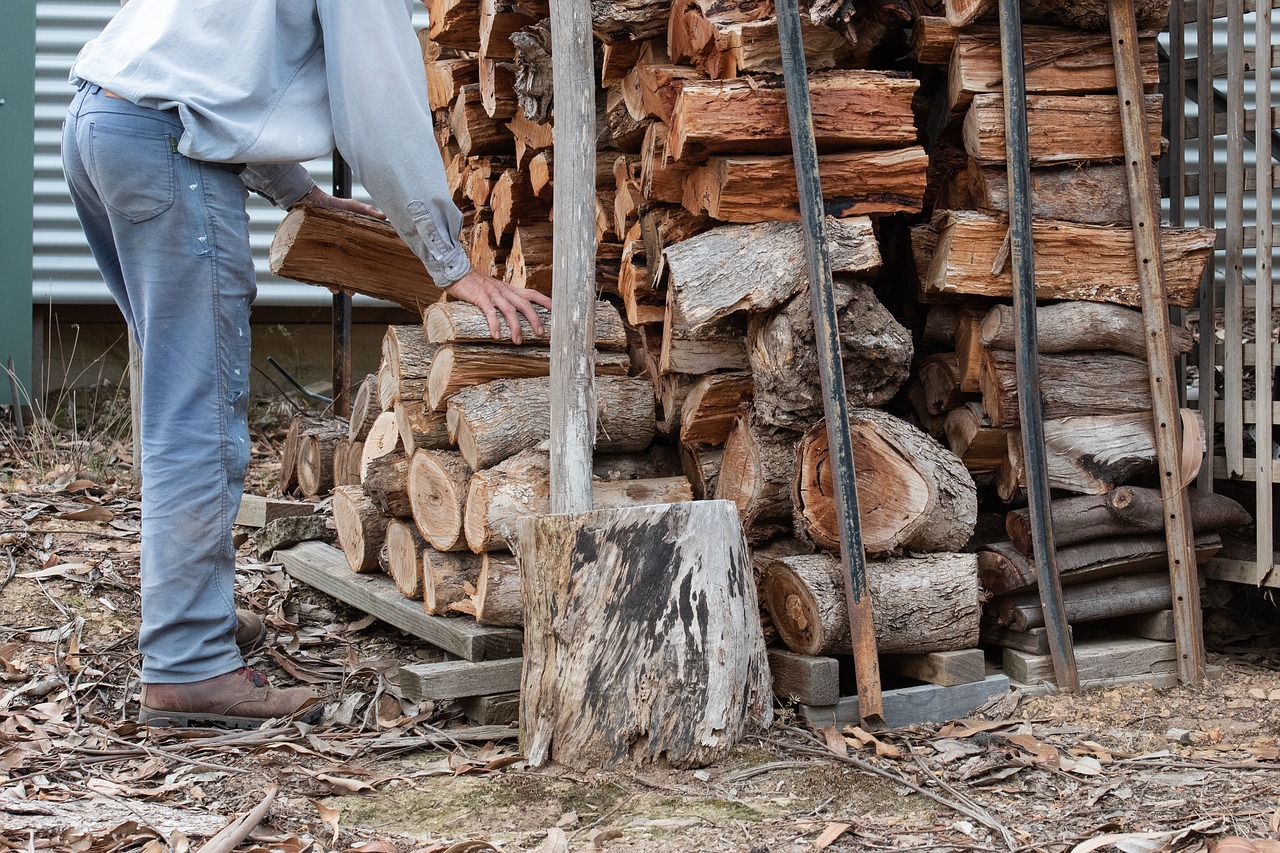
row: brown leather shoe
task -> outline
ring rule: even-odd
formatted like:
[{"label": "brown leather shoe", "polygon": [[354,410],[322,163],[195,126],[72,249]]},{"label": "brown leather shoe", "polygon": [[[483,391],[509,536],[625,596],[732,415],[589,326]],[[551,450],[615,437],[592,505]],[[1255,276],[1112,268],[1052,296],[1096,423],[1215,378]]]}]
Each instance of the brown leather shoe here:
[{"label": "brown leather shoe", "polygon": [[266,637],[267,631],[266,626],[261,617],[249,610],[236,608],[237,625],[235,635],[235,641],[242,655],[251,652],[262,644]]},{"label": "brown leather shoe", "polygon": [[264,675],[248,667],[241,667],[235,671],[209,679],[191,683],[143,684],[139,718],[140,723],[155,726],[187,726],[210,725],[238,728],[256,728],[268,719],[289,718],[310,723],[319,717],[322,709],[318,695],[307,688],[276,688],[271,686]]}]

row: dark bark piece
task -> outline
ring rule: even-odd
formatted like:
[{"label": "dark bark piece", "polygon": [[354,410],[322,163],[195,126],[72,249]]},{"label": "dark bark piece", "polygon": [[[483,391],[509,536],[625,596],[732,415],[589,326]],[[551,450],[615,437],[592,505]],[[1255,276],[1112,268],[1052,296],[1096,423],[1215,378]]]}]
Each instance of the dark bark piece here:
[{"label": "dark bark piece", "polygon": [[[1094,581],[1124,575],[1132,575],[1168,566],[1168,555],[1163,535],[1119,535],[1069,544],[1056,549],[1056,561],[1061,583],[1067,585]],[[1012,542],[987,544],[979,554],[979,575],[984,592],[990,595],[1004,595],[1039,588],[1039,575],[1033,560],[1020,552]],[[1205,533],[1196,537],[1197,562],[1202,563],[1211,558],[1223,546],[1220,537],[1213,533]],[[1102,538],[1108,533],[1100,531]]]}]

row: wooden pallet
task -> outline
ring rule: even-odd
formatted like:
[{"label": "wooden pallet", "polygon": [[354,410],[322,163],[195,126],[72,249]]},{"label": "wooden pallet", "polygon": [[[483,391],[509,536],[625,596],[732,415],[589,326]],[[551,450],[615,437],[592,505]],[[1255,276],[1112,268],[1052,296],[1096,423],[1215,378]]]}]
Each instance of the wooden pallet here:
[{"label": "wooden pallet", "polygon": [[323,543],[306,542],[275,552],[275,557],[291,577],[468,661],[477,661],[519,657],[522,653],[522,631],[482,626],[465,617],[441,617],[425,614],[421,604],[404,598],[389,577],[381,574],[359,574],[352,572],[341,551]]}]

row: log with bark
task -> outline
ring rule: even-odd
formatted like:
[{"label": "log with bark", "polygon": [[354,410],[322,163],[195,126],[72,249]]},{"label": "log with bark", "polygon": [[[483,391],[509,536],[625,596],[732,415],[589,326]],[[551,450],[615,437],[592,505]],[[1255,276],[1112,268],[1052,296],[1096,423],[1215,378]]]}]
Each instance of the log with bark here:
[{"label": "log with bark", "polygon": [[[1044,417],[1049,420],[1077,416],[1124,414],[1151,410],[1151,398],[1147,364],[1145,360],[1107,351],[1042,354],[1039,359],[1039,378]],[[997,428],[1016,428],[1019,423],[1019,397],[1014,353],[1006,350],[986,349],[980,380],[983,410]]]},{"label": "log with bark", "polygon": [[699,500],[706,500],[714,498],[724,452],[722,447],[714,447],[681,443],[679,449],[685,475],[689,479],[694,497]]},{"label": "log with bark", "polygon": [[[464,459],[475,470],[488,468],[519,452],[539,445],[550,437],[550,409],[551,387],[549,377],[527,379],[497,380],[461,390],[450,399],[447,415],[451,434]],[[647,380],[602,375],[596,379],[597,431],[596,449],[604,451],[629,452],[643,450],[652,440],[655,428],[653,387]]]},{"label": "log with bark", "polygon": [[340,546],[352,570],[356,572],[369,572],[379,570],[379,555],[385,541],[388,519],[379,512],[372,499],[368,497],[360,486],[342,486],[334,489],[332,509]]},{"label": "log with bark", "polygon": [[[1073,624],[1168,609],[1171,605],[1170,581],[1168,571],[1163,571],[1100,580],[1066,586],[1062,592],[1062,600],[1067,620]],[[990,599],[983,607],[999,624],[1025,631],[1045,626],[1043,610],[1038,592],[1024,592]]]},{"label": "log with bark", "polygon": [[[971,476],[957,457],[919,429],[878,409],[853,409],[850,417],[863,543],[868,554],[888,553],[901,549],[915,552],[960,550],[972,535],[977,519],[976,487]],[[806,432],[798,447],[795,480],[796,527],[822,548],[839,549],[839,540],[826,429],[821,422]]]},{"label": "log with bark", "polygon": [[[805,288],[807,280],[802,230],[797,223],[765,223],[721,226],[666,247],[663,254],[668,280],[668,296],[689,331],[695,332],[741,310],[766,310],[783,304]],[[873,273],[881,264],[879,249],[869,218],[838,219],[827,217],[826,230],[832,272]]]},{"label": "log with bark", "polygon": [[412,513],[412,507],[409,496],[408,483],[409,458],[400,453],[386,455],[372,460],[365,470],[361,485],[382,514],[393,517],[409,517]]},{"label": "log with bark", "polygon": [[972,474],[992,473],[997,470],[1007,455],[1007,438],[1004,431],[992,426],[978,402],[968,402],[948,412],[945,420],[944,429],[948,447],[964,464]]},{"label": "log with bark", "polygon": [[[1121,306],[1087,302],[1064,302],[1036,307],[1036,322],[1038,333],[1037,348],[1040,352],[1055,353],[1084,350],[1112,350],[1142,359],[1147,357],[1146,338],[1141,311]],[[1013,351],[1016,338],[1016,320],[1012,306],[996,305],[987,313],[980,326],[979,340],[982,346],[993,349]],[[1167,328],[1171,349],[1175,357],[1190,352],[1194,344],[1193,335],[1185,328],[1170,324]]]},{"label": "log with bark", "polygon": [[473,594],[481,566],[481,558],[469,552],[442,552],[427,547],[422,554],[422,566],[424,586],[423,605],[425,612],[432,615],[442,615],[451,611],[456,604],[469,600]]},{"label": "log with bark", "polygon": [[753,391],[752,375],[747,372],[726,372],[701,377],[693,383],[681,406],[680,431],[681,444],[718,446],[724,444],[737,421],[739,406],[750,401]]},{"label": "log with bark", "polygon": [[607,44],[623,41],[650,39],[665,33],[672,4],[670,0],[597,0],[591,4],[592,28],[595,37]]},{"label": "log with bark", "polygon": [[[1058,166],[1045,166],[1031,170],[1031,189],[1033,216],[1037,219],[1058,220],[1098,225],[1130,225],[1132,221],[1130,210],[1125,167],[1121,163],[1085,161]],[[975,160],[970,160],[966,172],[966,187],[972,206],[985,212],[1008,213],[1008,179],[1004,168],[985,166]]]},{"label": "log with bark", "polygon": [[[522,517],[548,513],[550,505],[550,478],[549,455],[546,451],[528,450],[517,454],[491,468],[476,472],[473,476],[468,491],[464,516],[464,530],[469,548],[476,553],[508,549],[515,536],[517,522]],[[647,477],[643,470],[635,470],[636,479],[598,480],[593,482],[594,504],[599,508],[692,501],[691,486],[685,477]],[[639,469],[652,466],[641,456],[631,463]],[[625,462],[625,457],[612,457]]]},{"label": "log with bark", "polygon": [[[724,222],[747,223],[772,220],[789,221],[800,219],[793,159],[788,155],[727,155],[711,157],[706,164],[689,173],[684,179],[681,201],[686,209]],[[921,147],[884,151],[857,151],[826,154],[819,157],[825,212],[838,217],[921,212],[925,189],[927,156]]]},{"label": "log with bark", "polygon": [[744,532],[750,542],[762,542],[791,527],[793,514],[792,483],[794,479],[798,433],[790,430],[777,430],[762,424],[748,408],[744,408],[725,442],[715,483],[715,499],[731,501],[737,508]]},{"label": "log with bark", "polygon": [[700,766],[722,758],[745,733],[765,727],[772,719],[772,693],[750,562],[731,505],[719,502],[693,502],[663,507],[627,508],[529,519],[520,536],[526,638],[520,726],[530,763],[536,767],[549,759],[571,767],[599,769],[625,760],[637,766],[660,762],[676,767]]},{"label": "log with bark", "polygon": [[519,113],[531,121],[545,123],[550,122],[553,91],[551,67],[551,39],[548,22],[540,21],[510,34],[510,40],[514,48],[515,82],[515,92],[520,108]]},{"label": "log with bark", "polygon": [[[781,79],[732,80],[684,81],[671,114],[668,151],[678,161],[694,148],[712,152],[753,153],[785,152],[790,146],[785,94]],[[893,72],[834,70],[815,73],[809,77],[815,139],[821,153],[860,147],[901,147],[917,143],[917,132],[911,104],[920,82]]]},{"label": "log with bark", "polygon": [[[762,421],[767,424],[803,431],[822,416],[823,408],[808,288],[803,290],[774,312],[753,314],[748,321],[748,354],[755,385],[755,410]],[[914,352],[910,335],[879,301],[870,287],[863,282],[841,276],[834,279],[834,292],[846,388],[852,406],[880,406],[892,399],[908,376]]]},{"label": "log with bark", "polygon": [[[1100,301],[1136,307],[1141,302],[1132,230],[1055,221],[1035,221],[1033,227],[1037,299]],[[945,295],[963,295],[1011,298],[1012,291],[1011,274],[1003,247],[1008,230],[1007,218],[967,211],[949,211],[941,220],[930,264],[921,278],[924,299]],[[1195,303],[1201,275],[1213,249],[1216,231],[1198,228],[1163,228],[1161,238],[1168,302],[1175,307],[1189,308]],[[916,230],[912,240],[928,238]]]},{"label": "log with bark", "polygon": [[[1055,544],[1064,546],[1099,538],[1145,534],[1164,531],[1163,510],[1158,490],[1134,486],[1123,486],[1102,495],[1088,495],[1057,500],[1052,503],[1053,533]],[[1242,505],[1227,496],[1193,488],[1188,490],[1192,525],[1197,534],[1244,527],[1252,523],[1252,517]],[[1025,555],[1032,554],[1030,523],[1028,510],[1022,509],[1007,513],[1005,528],[1014,546]]]},{"label": "log with bark", "polygon": [[476,584],[475,605],[475,618],[479,624],[500,627],[520,628],[524,625],[523,602],[519,564],[515,559],[501,555],[485,553],[481,557],[481,566]]},{"label": "log with bark", "polygon": [[[1023,33],[1024,56],[1027,67],[1025,78],[1026,92],[1032,95],[1098,93],[1110,93],[1117,90],[1111,42],[1107,33],[1092,33],[1035,25],[1025,27]],[[998,93],[1001,89],[1000,35],[997,27],[984,26],[959,33],[949,63],[947,100],[954,116],[965,110],[977,93]],[[1159,66],[1155,33],[1146,33],[1139,41],[1141,83],[1149,91],[1154,91],[1159,82]]]},{"label": "log with bark", "polygon": [[395,453],[400,446],[400,435],[394,411],[387,411],[380,414],[369,431],[363,444],[359,464],[359,479],[363,481],[365,474],[373,460]]},{"label": "log with bark", "polygon": [[[1032,166],[1083,160],[1110,160],[1126,156],[1121,135],[1118,100],[1115,95],[1029,95],[1027,99],[1028,151]],[[971,158],[985,165],[1002,165],[1005,161],[1005,133],[1003,96],[999,94],[974,94],[963,127],[965,149]],[[1160,152],[1162,101],[1161,95],[1147,95],[1146,99],[1147,139],[1151,151]]]},{"label": "log with bark", "polygon": [[[666,55],[651,47],[637,61],[621,82],[620,89],[629,113],[636,119],[653,118],[664,125],[668,124],[684,81],[702,79],[704,75],[687,66],[671,63]],[[661,133],[665,136],[665,129]]]},{"label": "log with bark", "polygon": [[[1156,460],[1152,416],[1148,411],[1117,415],[1069,417],[1044,421],[1046,463],[1050,487],[1080,494],[1104,494],[1140,475],[1155,471]],[[1189,410],[1183,410],[1183,444],[1180,476],[1185,483],[1194,480],[1204,453],[1204,442],[1199,419]],[[1026,482],[1020,431],[1009,431],[1008,436],[1008,457],[996,481],[1001,498],[1009,501]]]},{"label": "log with bark", "polygon": [[739,314],[696,331],[690,330],[669,292],[662,325],[656,375],[685,374],[702,375],[721,370],[745,370],[750,368],[745,339],[747,323],[745,314]]},{"label": "log with bark", "polygon": [[[1056,562],[1061,584],[1068,585],[1168,568],[1168,551],[1163,533],[1107,537],[1107,532],[1099,531],[1098,538],[1066,544],[1056,549]],[[992,596],[1004,595],[1038,588],[1039,576],[1034,560],[1021,552],[1010,542],[986,544],[978,555],[979,575],[984,592]],[[1216,533],[1201,533],[1196,536],[1195,547],[1197,562],[1203,564],[1222,548],[1222,540]]]},{"label": "log with bark", "polygon": [[333,464],[334,454],[339,440],[345,437],[348,427],[344,422],[337,420],[326,420],[310,427],[300,436],[297,448],[296,467],[296,477],[299,490],[304,497],[313,499],[327,494],[333,487]]},{"label": "log with bark", "polygon": [[[879,653],[925,653],[973,648],[977,646],[981,611],[976,554],[941,553],[867,562],[866,569]],[[844,587],[845,568],[835,556],[820,553],[761,560],[764,571],[764,598],[773,624],[784,643],[794,652],[809,655],[848,654],[852,652]]]},{"label": "log with bark", "polygon": [[[1107,31],[1109,25],[1108,4],[1102,0],[1078,0],[1072,3],[1063,3],[1058,0],[1020,0],[1022,20],[1027,23],[1049,24],[1077,30]],[[946,19],[957,26],[963,26],[995,14],[998,6],[997,0],[945,0]],[[1158,29],[1167,23],[1169,11],[1169,0],[1135,0],[1134,13],[1140,26]]]},{"label": "log with bark", "polygon": [[452,138],[464,155],[476,155],[509,152],[513,149],[514,142],[510,132],[503,121],[491,117],[486,113],[482,102],[479,83],[462,85],[449,113],[449,126],[452,132]]},{"label": "log with bark", "polygon": [[378,391],[378,379],[376,374],[368,374],[358,386],[352,402],[348,434],[349,439],[354,442],[363,442],[374,422],[381,413]]},{"label": "log with bark", "polygon": [[423,400],[412,402],[398,402],[394,404],[393,411],[396,426],[404,453],[410,455],[419,448],[430,449],[441,449],[451,446],[444,413],[430,411]]},{"label": "log with bark", "polygon": [[408,247],[390,224],[368,216],[311,205],[298,205],[288,212],[276,230],[269,252],[270,272],[282,277],[394,302],[416,313],[439,299],[443,292],[428,275],[422,262]]},{"label": "log with bark", "polygon": [[[431,375],[428,380],[426,402],[431,411],[442,411],[448,399],[461,389],[503,378],[527,378],[549,375],[550,350],[545,347],[529,346],[447,344],[441,346],[432,363]],[[607,376],[627,375],[630,358],[624,353],[598,352],[594,358],[596,375]]]},{"label": "log with bark", "polygon": [[[673,4],[667,31],[668,51],[673,61],[692,65],[709,78],[730,79],[752,73],[781,73],[781,50],[778,34],[778,25],[773,3],[762,3],[755,0],[684,0]],[[800,30],[806,65],[810,71],[841,66],[853,52],[855,46],[830,27],[816,25],[802,14]]]},{"label": "log with bark", "polygon": [[[439,344],[452,343],[480,343],[493,341],[483,310],[469,303],[454,301],[431,306],[424,314],[423,330],[428,341]],[[598,301],[595,310],[595,346],[607,350],[625,350],[627,345],[626,333],[619,311],[610,302]],[[545,335],[535,335],[524,314],[519,315],[522,340],[527,344],[548,342],[552,328],[550,311],[540,306],[534,306],[545,330]],[[507,339],[510,335],[505,317],[498,314],[499,339]]]},{"label": "log with bark", "polygon": [[929,356],[922,361],[917,370],[917,374],[927,412],[932,415],[943,415],[966,404],[969,398],[961,388],[961,371],[956,353],[943,353]]},{"label": "log with bark", "polygon": [[422,553],[426,546],[425,541],[411,522],[400,519],[391,519],[387,525],[385,543],[387,556],[386,563],[387,572],[392,578],[401,594],[407,598],[415,600],[421,599],[423,594],[423,576]]}]

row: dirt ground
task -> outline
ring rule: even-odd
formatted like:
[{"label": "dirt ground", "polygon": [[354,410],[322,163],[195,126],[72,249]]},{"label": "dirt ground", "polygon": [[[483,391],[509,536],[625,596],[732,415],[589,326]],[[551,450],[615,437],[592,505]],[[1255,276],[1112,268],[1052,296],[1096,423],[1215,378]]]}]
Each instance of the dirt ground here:
[{"label": "dirt ground", "polygon": [[[277,725],[250,732],[148,730],[136,727],[139,661],[136,653],[139,505],[124,473],[126,449],[102,446],[95,466],[75,462],[33,472],[12,444],[0,448],[0,606],[0,849],[102,851],[485,851],[860,851],[977,851],[1204,850],[1232,835],[1255,839],[1253,846],[1221,850],[1280,850],[1280,816],[1280,613],[1266,592],[1216,584],[1206,592],[1206,627],[1214,672],[1206,683],[1159,690],[1143,685],[1037,698],[1008,693],[968,720],[885,732],[813,731],[783,706],[772,729],[747,739],[721,764],[699,770],[580,773],[524,766],[513,728],[469,727],[450,703],[410,703],[400,698],[394,668],[403,663],[440,658],[436,650],[289,579],[278,566],[255,559],[250,540],[240,548],[239,601],[264,615],[270,628],[268,644],[249,661],[281,684],[308,683],[326,695],[325,715],[316,726]],[[207,840],[253,809],[248,838],[229,848]],[[273,446],[259,440],[251,488],[268,488]]]}]

